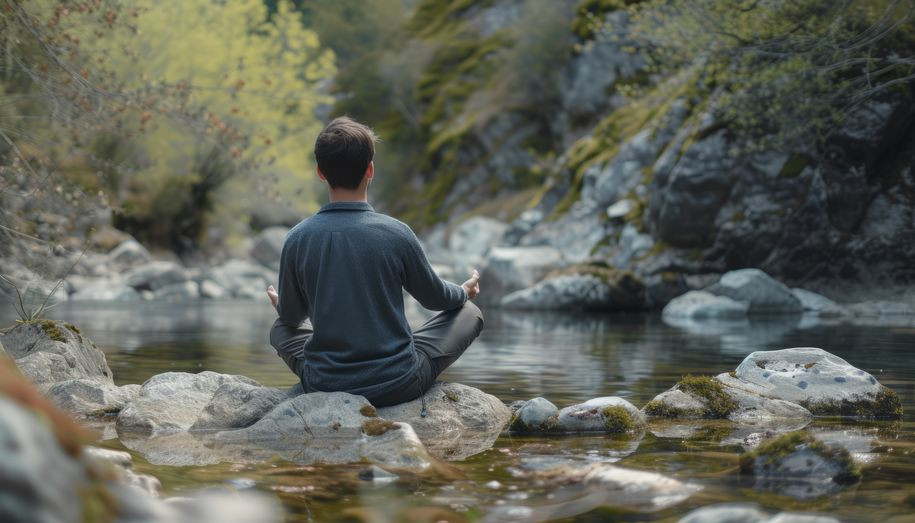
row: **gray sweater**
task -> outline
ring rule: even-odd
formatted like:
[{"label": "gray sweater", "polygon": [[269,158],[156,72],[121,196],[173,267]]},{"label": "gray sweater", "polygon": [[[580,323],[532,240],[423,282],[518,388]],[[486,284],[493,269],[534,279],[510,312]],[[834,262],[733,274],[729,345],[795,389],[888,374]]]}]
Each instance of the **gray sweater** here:
[{"label": "gray sweater", "polygon": [[370,400],[408,384],[416,370],[417,359],[410,328],[404,314],[403,288],[429,310],[447,310],[461,307],[468,297],[462,287],[439,278],[432,269],[415,234],[406,224],[380,213],[364,202],[338,202],[325,205],[318,213],[302,221],[287,233],[280,260],[278,309],[280,321],[288,326],[297,327],[309,317],[315,333],[305,343],[305,369],[302,379],[306,391],[343,391],[364,396]]}]

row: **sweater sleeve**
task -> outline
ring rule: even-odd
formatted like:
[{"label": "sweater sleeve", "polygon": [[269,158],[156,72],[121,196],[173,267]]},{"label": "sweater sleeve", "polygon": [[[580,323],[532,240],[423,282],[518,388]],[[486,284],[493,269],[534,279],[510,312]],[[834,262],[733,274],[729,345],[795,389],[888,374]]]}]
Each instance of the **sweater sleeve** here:
[{"label": "sweater sleeve", "polygon": [[442,279],[433,270],[417,237],[411,230],[407,228],[407,245],[404,263],[405,274],[404,287],[422,306],[429,310],[438,311],[455,309],[461,307],[467,300],[467,295],[462,286]]},{"label": "sweater sleeve", "polygon": [[279,299],[277,309],[279,316],[279,321],[288,327],[297,328],[307,319],[309,314],[308,304],[304,288],[299,280],[297,268],[296,249],[294,243],[288,236],[281,252],[278,280],[278,289]]}]

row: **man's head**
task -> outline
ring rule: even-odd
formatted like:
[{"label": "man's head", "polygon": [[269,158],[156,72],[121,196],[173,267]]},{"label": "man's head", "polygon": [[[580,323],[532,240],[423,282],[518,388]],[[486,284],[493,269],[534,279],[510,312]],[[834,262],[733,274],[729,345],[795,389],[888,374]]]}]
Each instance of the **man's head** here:
[{"label": "man's head", "polygon": [[345,116],[333,119],[320,133],[315,144],[315,156],[320,173],[327,181],[331,188],[356,189],[360,186],[374,156],[377,137],[370,128]]}]

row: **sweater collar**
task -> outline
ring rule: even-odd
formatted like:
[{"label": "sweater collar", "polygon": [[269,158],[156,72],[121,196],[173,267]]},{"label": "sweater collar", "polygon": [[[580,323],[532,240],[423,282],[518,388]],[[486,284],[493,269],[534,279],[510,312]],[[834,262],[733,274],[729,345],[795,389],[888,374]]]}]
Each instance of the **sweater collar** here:
[{"label": "sweater collar", "polygon": [[335,202],[328,203],[321,207],[319,213],[331,211],[374,211],[373,207],[366,202],[352,201],[341,201]]}]

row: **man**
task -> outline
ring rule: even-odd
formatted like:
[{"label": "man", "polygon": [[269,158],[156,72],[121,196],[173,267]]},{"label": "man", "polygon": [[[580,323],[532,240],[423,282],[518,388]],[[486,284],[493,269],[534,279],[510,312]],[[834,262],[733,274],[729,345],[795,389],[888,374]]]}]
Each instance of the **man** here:
[{"label": "man", "polygon": [[[479,293],[479,275],[476,270],[462,286],[442,280],[434,273],[414,232],[404,223],[374,211],[367,201],[367,189],[374,176],[375,135],[371,129],[347,117],[334,119],[318,136],[315,146],[318,177],[329,186],[330,202],[316,214],[302,221],[288,232],[281,255],[278,294],[271,286],[267,292],[279,315],[270,333],[270,343],[301,381],[306,391],[342,391],[364,396],[377,407],[402,403],[422,396],[443,370],[456,361],[483,329],[482,312],[469,301]],[[412,334],[404,314],[403,288],[428,309],[441,311]]]}]

